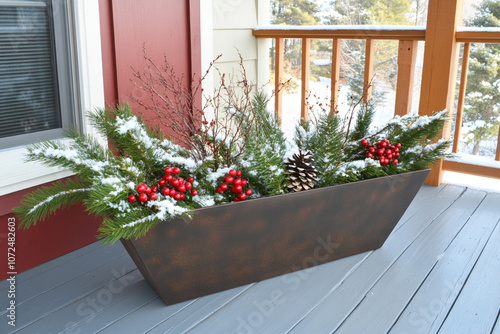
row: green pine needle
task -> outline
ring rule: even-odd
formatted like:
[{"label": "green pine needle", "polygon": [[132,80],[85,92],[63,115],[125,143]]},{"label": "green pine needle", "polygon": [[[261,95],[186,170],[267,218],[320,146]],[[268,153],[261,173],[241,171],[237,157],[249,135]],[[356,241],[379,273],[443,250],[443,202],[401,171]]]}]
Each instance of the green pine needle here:
[{"label": "green pine needle", "polygon": [[25,229],[37,224],[38,221],[44,221],[50,215],[59,209],[67,207],[81,202],[87,198],[89,194],[93,189],[91,185],[77,178],[71,178],[64,181],[58,181],[47,187],[41,187],[25,196],[21,203],[23,205],[13,209],[13,211],[18,217],[21,223],[20,226]]}]

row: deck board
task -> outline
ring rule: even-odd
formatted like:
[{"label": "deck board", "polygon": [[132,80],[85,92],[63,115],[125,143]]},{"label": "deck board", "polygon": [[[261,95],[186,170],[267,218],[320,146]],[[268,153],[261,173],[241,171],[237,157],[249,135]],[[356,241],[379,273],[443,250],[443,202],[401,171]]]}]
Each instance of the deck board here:
[{"label": "deck board", "polygon": [[463,285],[487,243],[500,218],[500,213],[494,209],[500,204],[500,194],[489,194],[471,217],[465,226],[459,233],[450,246],[445,252],[411,301],[400,316],[390,333],[403,333],[409,329],[424,333],[436,333],[453,305]]},{"label": "deck board", "polygon": [[[431,206],[419,215],[414,215],[398,229],[394,232],[381,249],[375,251],[353,275],[338,290],[334,291],[324,300],[323,304],[307,315],[290,333],[298,334],[312,328],[314,333],[331,333],[340,326],[347,316],[357,307],[364,297],[373,286],[401,255],[413,242],[418,235],[448,208],[463,194],[463,188],[450,186],[441,191],[442,197],[440,206]],[[433,196],[434,201],[439,199]]]},{"label": "deck board", "polygon": [[[58,333],[64,330],[75,333],[94,333],[104,328],[121,317],[134,311],[154,299],[158,297],[156,293],[143,278],[138,270],[135,270],[125,276],[113,280],[104,286],[73,303],[50,314],[29,325],[25,330],[37,330],[41,333]],[[59,319],[64,319],[64,322],[60,322]]]},{"label": "deck board", "polygon": [[440,329],[440,333],[466,332],[487,333],[492,331],[498,316],[500,309],[500,281],[499,277],[500,269],[500,225],[496,219],[496,227],[488,243],[485,247],[458,297]]},{"label": "deck board", "polygon": [[[363,300],[335,332],[340,333],[386,333],[392,326],[405,306],[411,299],[416,291],[440,258],[453,239],[470,217],[485,196],[483,192],[468,190],[443,214],[420,235],[365,296]],[[387,305],[383,308],[378,306]]]},{"label": "deck board", "polygon": [[[121,244],[103,246],[95,243],[35,268],[17,276],[18,303],[16,328],[9,327],[5,319],[5,311],[1,311],[0,333],[167,333],[216,334],[235,333],[315,333],[473,333],[500,334],[500,204],[500,195],[449,185],[438,188],[423,186],[382,248],[315,267],[177,304],[166,306],[142,277]],[[0,294],[7,295],[7,281],[0,283]]]}]

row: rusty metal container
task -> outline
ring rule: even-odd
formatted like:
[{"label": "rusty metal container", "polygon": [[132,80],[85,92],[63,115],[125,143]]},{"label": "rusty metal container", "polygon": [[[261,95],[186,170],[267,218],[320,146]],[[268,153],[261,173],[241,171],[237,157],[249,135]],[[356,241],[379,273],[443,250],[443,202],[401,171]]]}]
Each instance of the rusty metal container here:
[{"label": "rusty metal container", "polygon": [[122,240],[123,244],[145,278],[167,305],[172,304],[321,264],[381,247],[402,216],[427,177],[429,170],[418,171],[372,179],[346,184],[210,207],[195,210],[193,220],[179,219],[159,224],[138,240]]}]

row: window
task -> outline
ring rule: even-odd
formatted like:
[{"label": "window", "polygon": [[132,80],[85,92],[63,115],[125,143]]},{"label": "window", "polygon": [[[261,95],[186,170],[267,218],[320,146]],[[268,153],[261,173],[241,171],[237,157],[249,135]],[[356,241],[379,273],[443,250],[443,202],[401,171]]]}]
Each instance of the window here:
[{"label": "window", "polygon": [[42,140],[62,137],[64,130],[74,126],[76,121],[73,107],[69,29],[66,1],[51,0],[41,1],[32,1],[22,0],[14,1],[0,0],[0,150]]},{"label": "window", "polygon": [[[25,144],[49,138],[62,138],[65,127],[76,127],[82,132],[94,134],[95,130],[85,117],[85,112],[104,107],[104,95],[99,6],[100,0],[70,0],[32,1],[20,0],[14,1],[0,0],[0,93],[13,85],[8,82],[13,80],[13,73],[18,57],[13,57],[11,66],[3,67],[5,54],[13,51],[6,51],[9,43],[20,42],[24,32],[26,35],[28,30],[17,27],[18,33],[13,35],[14,27],[21,25],[8,22],[15,19],[6,15],[9,10],[12,14],[12,7],[16,8],[15,20],[19,20],[17,9],[33,9],[24,13],[38,12],[46,21],[50,41],[52,74],[47,82],[52,83],[54,107],[53,113],[58,121],[58,128],[46,129],[29,133],[20,133],[0,138],[0,197],[28,188],[57,180],[71,175],[71,173],[55,167],[48,167],[38,162],[25,162]],[[0,132],[6,129],[4,117],[15,113],[5,107],[5,95],[0,95]],[[36,115],[40,109],[36,106],[31,112]],[[0,211],[9,206],[5,202],[3,207],[0,203]],[[7,34],[10,29],[12,35]],[[33,84],[34,88],[40,85]],[[37,48],[35,43],[32,48]]]}]

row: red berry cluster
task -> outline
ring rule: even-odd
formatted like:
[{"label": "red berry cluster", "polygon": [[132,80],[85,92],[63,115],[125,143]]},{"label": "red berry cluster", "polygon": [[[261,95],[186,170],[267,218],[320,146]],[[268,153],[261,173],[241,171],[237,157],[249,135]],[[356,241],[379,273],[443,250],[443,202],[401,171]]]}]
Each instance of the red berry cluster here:
[{"label": "red berry cluster", "polygon": [[217,187],[217,191],[220,195],[229,189],[236,195],[233,200],[237,202],[244,200],[253,193],[251,189],[244,189],[248,184],[247,180],[241,178],[243,172],[231,169],[228,175],[224,177],[224,182]]},{"label": "red berry cluster", "polygon": [[378,142],[374,145],[369,143],[367,139],[362,139],[361,143],[365,149],[366,157],[369,158],[378,159],[381,165],[388,165],[391,161],[395,166],[399,162],[397,158],[400,155],[399,150],[402,144],[398,143],[395,145],[391,144],[389,140],[385,139]]},{"label": "red berry cluster", "polygon": [[138,198],[140,202],[145,202],[149,200],[156,200],[158,197],[158,192],[162,193],[163,195],[171,197],[178,201],[186,199],[186,192],[190,192],[193,197],[198,195],[198,190],[192,189],[194,180],[194,177],[189,177],[185,180],[179,176],[182,170],[178,167],[165,167],[165,176],[158,181],[157,186],[150,187],[143,183],[137,187],[138,196],[132,194],[128,196],[129,202],[134,203]]}]

